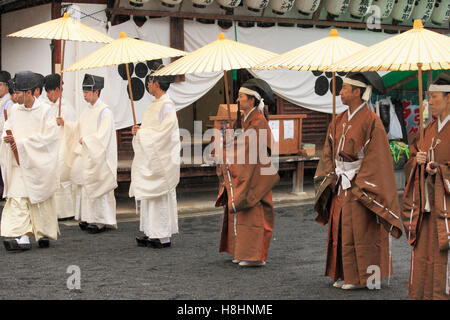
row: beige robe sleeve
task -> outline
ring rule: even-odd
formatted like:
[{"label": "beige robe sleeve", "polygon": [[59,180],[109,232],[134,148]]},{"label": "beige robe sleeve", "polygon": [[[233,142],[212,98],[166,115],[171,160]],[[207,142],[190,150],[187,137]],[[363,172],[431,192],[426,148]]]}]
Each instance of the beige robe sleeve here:
[{"label": "beige robe sleeve", "polygon": [[[117,151],[111,152],[111,144],[116,143],[114,133],[115,133],[112,113],[110,110],[103,115],[98,128],[94,134],[82,137],[83,143],[79,144],[80,134],[80,125],[79,121],[65,124],[65,138],[67,150],[67,163],[71,168],[71,179],[73,183],[84,186],[90,199],[96,199],[113,190],[117,187]],[[117,150],[117,148],[112,149]]]},{"label": "beige robe sleeve", "polygon": [[[20,167],[25,184],[26,189],[31,203],[38,203],[46,200],[53,195],[57,187],[58,181],[58,176],[55,169],[57,166],[59,145],[58,130],[55,120],[51,117],[46,117],[47,119],[43,122],[41,130],[39,133],[20,140],[16,140],[16,143],[20,161]],[[8,163],[15,161],[13,153],[10,150]],[[5,128],[8,122],[8,120],[5,124]]]},{"label": "beige robe sleeve", "polygon": [[178,121],[174,110],[166,116],[159,126],[149,127],[141,127],[133,139],[133,147],[135,155],[133,161],[131,169],[131,181],[129,193],[129,197],[134,197],[138,200],[147,199],[160,196],[167,193],[178,185],[180,177],[180,150],[181,148]]}]

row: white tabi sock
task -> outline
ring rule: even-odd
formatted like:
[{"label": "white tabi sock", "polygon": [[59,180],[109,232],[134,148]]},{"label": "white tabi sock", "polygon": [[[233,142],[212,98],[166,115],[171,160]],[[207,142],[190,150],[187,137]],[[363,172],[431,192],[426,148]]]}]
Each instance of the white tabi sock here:
[{"label": "white tabi sock", "polygon": [[171,241],[170,242],[170,237],[166,238],[161,238],[159,239],[162,244],[166,243],[170,243]]},{"label": "white tabi sock", "polygon": [[20,238],[16,238],[16,241],[20,244],[29,244],[30,242],[29,237],[26,235],[21,236]]}]

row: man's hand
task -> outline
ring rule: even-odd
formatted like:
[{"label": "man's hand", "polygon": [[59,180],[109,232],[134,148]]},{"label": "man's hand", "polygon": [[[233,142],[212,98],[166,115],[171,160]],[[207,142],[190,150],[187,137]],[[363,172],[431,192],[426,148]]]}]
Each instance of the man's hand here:
[{"label": "man's hand", "polygon": [[4,138],[4,142],[7,143],[9,143],[11,146],[12,151],[15,152],[17,151],[17,146],[13,135],[11,134],[7,134]]},{"label": "man's hand", "polygon": [[64,126],[64,119],[61,117],[57,117],[56,120],[58,126]]},{"label": "man's hand", "polygon": [[427,153],[425,152],[418,152],[416,155],[417,163],[420,164],[425,164],[427,159]]},{"label": "man's hand", "polygon": [[13,152],[16,152],[17,150],[17,146],[15,142],[15,140],[12,144],[11,142],[11,148]]},{"label": "man's hand", "polygon": [[132,128],[132,135],[136,135],[138,130],[140,129],[140,126],[138,125],[134,125]]},{"label": "man's hand", "polygon": [[[437,173],[437,167],[434,167],[434,162],[428,162],[427,166],[426,167],[426,172],[431,175],[433,175]],[[435,168],[432,168],[433,167]]]},{"label": "man's hand", "polygon": [[81,137],[79,140],[80,145],[81,144],[83,144],[83,139]]},{"label": "man's hand", "polygon": [[14,144],[15,146],[15,141],[13,136],[11,135],[7,135],[3,138],[5,143],[7,143]]}]

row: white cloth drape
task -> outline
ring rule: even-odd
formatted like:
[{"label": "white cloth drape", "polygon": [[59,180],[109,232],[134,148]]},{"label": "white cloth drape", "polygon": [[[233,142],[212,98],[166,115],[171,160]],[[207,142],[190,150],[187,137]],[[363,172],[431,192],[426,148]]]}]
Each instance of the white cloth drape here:
[{"label": "white cloth drape", "polygon": [[[226,30],[215,24],[203,24],[195,21],[185,20],[184,27],[185,51],[191,52],[217,39],[218,33],[224,33],[226,38],[249,44],[280,54],[329,35],[329,29],[306,29],[276,26],[269,28],[252,27],[248,28],[236,27],[236,34],[234,26]],[[325,95],[319,95],[315,93],[315,84],[318,77],[309,71],[292,71],[283,69],[267,71],[249,70],[252,75],[268,82],[272,88],[275,94],[292,103],[315,111],[332,113],[332,93],[329,89]],[[130,102],[127,91],[127,82],[120,77],[116,67],[109,67],[107,71],[104,93],[102,97],[113,109],[116,129],[127,127],[133,124]],[[187,74],[184,82],[173,83],[167,92],[178,110],[190,105],[199,99],[211,89],[223,76],[222,72],[216,73],[194,74]],[[112,38],[117,38],[121,32],[126,32],[127,36],[160,44],[170,46],[170,25],[169,18],[158,18],[147,20],[141,27],[137,26],[132,19],[124,23],[109,27],[108,33]],[[365,30],[338,30],[341,36],[365,45],[370,45],[385,39],[389,36],[383,33],[376,33]],[[135,103],[137,122],[141,121],[144,111],[153,99],[146,91],[143,97]],[[347,110],[337,95],[336,104],[337,113]],[[170,63],[170,59],[163,59],[164,64]],[[328,85],[331,86],[331,78],[328,77]],[[131,77],[138,77],[134,72]],[[140,79],[144,83],[145,77]]]}]

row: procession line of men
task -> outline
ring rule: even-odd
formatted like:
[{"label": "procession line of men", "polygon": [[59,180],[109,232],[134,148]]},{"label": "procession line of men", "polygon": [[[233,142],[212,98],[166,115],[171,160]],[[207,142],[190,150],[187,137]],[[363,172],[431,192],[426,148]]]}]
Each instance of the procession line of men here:
[{"label": "procession line of men", "polygon": [[[5,248],[9,251],[22,251],[31,249],[30,236],[34,236],[40,248],[50,247],[50,240],[56,240],[60,233],[58,221],[74,218],[79,221],[79,229],[94,234],[117,228],[115,190],[117,186],[117,146],[113,112],[99,97],[104,86],[104,78],[86,73],[82,86],[84,98],[88,105],[77,120],[74,108],[63,99],[60,104],[62,94],[59,74],[52,74],[45,77],[30,71],[18,72],[13,80],[5,70],[0,75],[0,90],[6,87],[4,94],[0,95],[3,111],[1,124],[3,134],[0,148],[0,162],[4,187],[2,194],[6,199],[1,222],[1,234]],[[151,79],[148,86],[149,90],[156,98],[144,116],[141,127],[135,126],[133,144],[136,154],[132,167],[133,180],[130,189],[130,195],[141,201],[141,230],[146,234],[145,239],[137,238],[137,244],[160,248],[170,246],[170,237],[179,230],[175,189],[179,181],[179,162],[167,156],[169,150],[176,150],[179,158],[180,148],[178,123],[174,104],[165,93],[173,79],[160,78],[157,82]],[[47,93],[48,101],[41,96],[44,85]]]},{"label": "procession line of men", "polygon": [[410,297],[414,299],[450,299],[450,236],[448,218],[450,200],[450,72],[443,72],[429,88],[431,112],[435,118],[424,130],[424,142],[413,141],[410,146],[410,158],[405,167],[406,185],[400,210],[392,160],[387,136],[381,119],[367,107],[372,89],[376,90],[380,80],[377,72],[347,74],[340,92],[342,102],[350,108],[336,117],[329,126],[323,151],[315,176],[316,192],[315,209],[318,213],[317,222],[323,225],[328,223],[328,244],[325,274],[335,281],[332,286],[343,289],[356,289],[366,287],[371,266],[379,266],[382,280],[393,274],[391,249],[393,237],[399,239],[403,229],[412,247],[410,277],[408,284]]},{"label": "procession line of men", "polygon": [[[411,157],[406,166],[407,183],[400,208],[388,138],[382,121],[369,107],[372,90],[381,93],[379,74],[373,72],[349,73],[344,80],[340,96],[348,110],[336,116],[329,126],[322,155],[315,174],[317,223],[328,226],[328,242],[325,275],[334,279],[333,287],[348,290],[367,287],[370,266],[379,266],[381,280],[392,275],[392,237],[399,239],[403,229],[412,247],[411,256],[410,296],[414,299],[450,299],[450,236],[448,218],[450,187],[450,73],[443,72],[429,89],[431,110],[436,119],[426,127],[422,145],[415,140],[411,145]],[[7,250],[26,250],[32,247],[28,237],[33,234],[41,247],[49,247],[49,239],[56,239],[59,232],[57,210],[80,221],[80,228],[91,233],[98,233],[117,226],[114,190],[117,186],[117,147],[112,110],[99,99],[104,79],[87,73],[83,81],[83,93],[88,105],[76,121],[67,104],[63,104],[61,117],[56,114],[61,92],[58,75],[46,76],[45,85],[50,103],[38,101],[33,95],[41,82],[36,74],[28,71],[17,73],[12,83],[17,102],[7,107],[0,150],[0,161],[4,184],[4,195],[7,199],[1,222],[1,236],[11,238],[3,241]],[[251,79],[243,84],[239,91],[238,104],[243,113],[234,124],[235,134],[222,142],[235,149],[230,154],[225,147],[224,162],[217,165],[220,187],[216,205],[224,207],[223,224],[219,251],[230,253],[232,262],[243,267],[265,266],[274,227],[273,188],[279,180],[276,170],[263,171],[273,166],[270,160],[273,140],[264,106],[273,93],[267,83],[259,79]],[[136,237],[137,246],[159,248],[170,247],[172,235],[178,232],[176,190],[180,177],[180,136],[174,103],[166,93],[174,77],[155,77],[150,73],[147,91],[156,98],[145,112],[141,125],[132,127],[134,156],[132,164],[129,196],[140,202],[140,229],[145,235]],[[259,149],[256,164],[248,161],[252,149],[249,140],[239,141],[239,135],[250,130],[256,131]],[[235,161],[238,154],[245,154],[246,163]],[[154,70],[163,66],[156,62]],[[0,81],[8,78],[0,73]],[[269,134],[261,137],[263,131]]]}]

